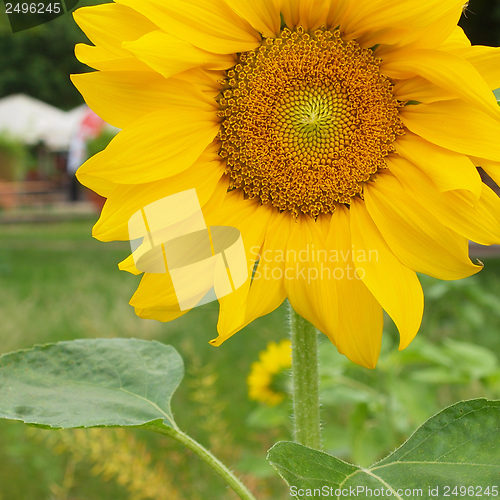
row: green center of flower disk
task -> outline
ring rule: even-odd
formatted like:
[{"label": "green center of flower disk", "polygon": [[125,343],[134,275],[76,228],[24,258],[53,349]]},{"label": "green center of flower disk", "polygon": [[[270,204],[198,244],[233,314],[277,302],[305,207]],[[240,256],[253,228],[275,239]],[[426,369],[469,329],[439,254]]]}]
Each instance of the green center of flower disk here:
[{"label": "green center of flower disk", "polygon": [[305,214],[315,218],[322,213],[332,213],[339,204],[350,204],[353,198],[362,194],[364,184],[386,166],[384,158],[394,150],[394,140],[404,132],[398,111],[402,105],[394,96],[392,82],[380,72],[380,61],[370,49],[362,49],[356,41],[343,41],[339,31],[317,30],[310,34],[300,27],[293,31],[285,28],[278,37],[265,39],[259,48],[239,55],[237,64],[227,72],[219,99],[221,124],[219,133],[221,157],[225,159],[232,188],[241,189],[248,198],[258,198],[263,203],[269,203],[281,211],[288,211],[295,215]]}]

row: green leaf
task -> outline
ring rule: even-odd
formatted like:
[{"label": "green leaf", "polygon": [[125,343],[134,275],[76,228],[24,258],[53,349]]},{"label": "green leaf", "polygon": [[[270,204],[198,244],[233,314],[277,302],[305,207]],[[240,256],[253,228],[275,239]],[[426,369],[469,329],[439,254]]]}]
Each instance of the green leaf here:
[{"label": "green leaf", "polygon": [[38,346],[0,356],[0,417],[53,428],[67,428],[109,426],[138,426],[159,420],[168,426],[175,426],[170,406],[170,400],[182,379],[184,371],[182,358],[173,347],[156,342],[133,339],[85,339]]},{"label": "green leaf", "polygon": [[[289,442],[278,443],[268,452],[268,460],[290,486],[292,497],[307,498],[313,495],[315,489],[324,495],[327,491],[332,498],[347,497],[370,498],[368,489],[382,491],[396,499],[429,498],[473,498],[481,488],[482,496],[496,497],[499,493],[486,495],[486,487],[490,493],[495,486],[498,491],[498,480],[500,476],[500,448],[493,442],[497,438],[500,422],[500,401],[477,399],[456,404],[444,410],[427,421],[398,449],[386,458],[366,469],[347,463],[328,454]],[[472,495],[461,487],[477,487]],[[447,487],[452,488],[447,496]],[[453,493],[453,487],[459,488]]]}]

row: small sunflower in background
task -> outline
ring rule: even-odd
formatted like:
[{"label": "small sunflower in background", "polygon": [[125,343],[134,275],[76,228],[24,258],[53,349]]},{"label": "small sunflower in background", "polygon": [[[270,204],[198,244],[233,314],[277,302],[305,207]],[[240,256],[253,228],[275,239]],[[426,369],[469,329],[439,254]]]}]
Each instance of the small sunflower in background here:
[{"label": "small sunflower in background", "polygon": [[[180,191],[195,187],[208,225],[234,226],[241,231],[247,254],[248,280],[235,292],[219,300],[218,337],[211,342],[218,346],[255,319],[269,313],[288,298],[294,310],[327,335],[342,353],[361,366],[374,367],[380,352],[384,309],[400,332],[400,350],[408,346],[420,328],[425,303],[417,272],[445,280],[461,279],[481,271],[482,265],[469,259],[468,240],[485,245],[500,243],[500,198],[480,180],[478,165],[500,184],[500,112],[492,91],[500,86],[500,49],[471,45],[458,23],[465,1],[461,0],[119,0],[115,3],[79,9],[74,18],[95,45],[77,45],[77,58],[98,71],[72,77],[90,107],[108,122],[123,129],[105,150],[88,161],[77,173],[81,182],[108,199],[92,234],[101,241],[128,240],[127,220],[145,205]],[[131,302],[140,317],[169,321],[182,315],[169,274],[145,273]],[[130,257],[120,268],[139,274]]]},{"label": "small sunflower in background", "polygon": [[278,343],[270,341],[265,350],[260,352],[259,356],[259,360],[252,364],[250,373],[247,379],[247,383],[249,392],[249,398],[269,406],[275,406],[282,402],[285,398],[287,381],[284,377],[291,367],[292,359],[291,342],[286,339]]}]

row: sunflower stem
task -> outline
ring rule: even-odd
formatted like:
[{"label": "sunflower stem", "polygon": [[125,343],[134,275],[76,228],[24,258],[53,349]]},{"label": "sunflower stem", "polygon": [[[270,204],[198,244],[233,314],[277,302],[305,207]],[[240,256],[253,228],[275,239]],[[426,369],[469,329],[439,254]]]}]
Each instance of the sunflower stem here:
[{"label": "sunflower stem", "polygon": [[321,449],[320,418],[319,390],[318,351],[318,336],[315,327],[295,312],[289,303],[291,340],[292,348],[292,382],[294,429],[294,440],[298,443],[316,449]]},{"label": "sunflower stem", "polygon": [[241,500],[256,500],[252,493],[248,489],[235,475],[232,471],[208,450],[195,440],[178,428],[163,426],[153,426],[152,430],[171,437],[181,443],[196,454],[202,460],[217,474],[221,477],[230,488],[239,496]]}]

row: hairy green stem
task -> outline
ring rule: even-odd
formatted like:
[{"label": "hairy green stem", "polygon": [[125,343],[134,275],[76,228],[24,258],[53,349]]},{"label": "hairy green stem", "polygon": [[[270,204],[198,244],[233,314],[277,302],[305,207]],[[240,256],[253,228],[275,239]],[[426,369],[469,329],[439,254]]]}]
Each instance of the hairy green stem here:
[{"label": "hairy green stem", "polygon": [[237,478],[231,470],[218,459],[208,450],[199,443],[179,429],[164,425],[159,426],[152,426],[152,430],[171,437],[178,441],[191,450],[212,469],[215,473],[219,475],[232,490],[243,500],[256,500],[255,498],[245,485]]},{"label": "hairy green stem", "polygon": [[290,318],[290,326],[292,350],[292,382],[294,425],[294,440],[298,443],[316,449],[321,449],[320,418],[319,392],[318,351],[318,335],[315,327],[295,312],[289,304]]}]

